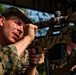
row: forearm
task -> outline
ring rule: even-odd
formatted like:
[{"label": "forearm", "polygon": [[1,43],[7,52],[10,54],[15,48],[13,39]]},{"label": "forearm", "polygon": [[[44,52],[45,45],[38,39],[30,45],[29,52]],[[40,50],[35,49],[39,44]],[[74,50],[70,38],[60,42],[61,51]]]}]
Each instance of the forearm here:
[{"label": "forearm", "polygon": [[30,43],[30,38],[27,36],[25,37],[19,41],[14,44],[17,49],[18,53],[18,56],[22,56],[21,55],[26,49],[28,47]]}]

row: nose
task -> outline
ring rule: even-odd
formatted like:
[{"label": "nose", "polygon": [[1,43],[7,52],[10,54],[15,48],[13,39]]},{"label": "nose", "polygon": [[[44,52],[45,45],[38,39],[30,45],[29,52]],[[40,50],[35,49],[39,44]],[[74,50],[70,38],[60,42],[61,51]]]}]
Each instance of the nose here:
[{"label": "nose", "polygon": [[21,25],[19,26],[18,27],[19,34],[23,33],[23,25]]}]

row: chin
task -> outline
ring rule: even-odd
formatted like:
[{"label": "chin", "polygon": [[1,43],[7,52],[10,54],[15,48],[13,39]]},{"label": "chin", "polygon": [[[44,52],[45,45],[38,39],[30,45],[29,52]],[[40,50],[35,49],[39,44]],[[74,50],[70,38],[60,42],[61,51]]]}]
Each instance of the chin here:
[{"label": "chin", "polygon": [[10,44],[12,44],[16,42],[16,40],[12,40],[14,39],[8,41],[10,41]]}]

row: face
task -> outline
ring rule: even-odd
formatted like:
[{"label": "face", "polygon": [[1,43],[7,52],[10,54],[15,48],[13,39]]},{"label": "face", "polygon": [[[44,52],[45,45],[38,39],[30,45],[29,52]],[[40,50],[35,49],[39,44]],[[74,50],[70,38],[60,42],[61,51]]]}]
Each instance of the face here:
[{"label": "face", "polygon": [[3,23],[1,27],[3,27],[1,29],[1,33],[2,39],[5,43],[6,41],[6,44],[15,43],[18,39],[19,41],[19,39],[23,33],[23,28],[25,24],[23,22],[20,18],[16,16],[13,16],[8,19],[5,19],[3,22]]}]

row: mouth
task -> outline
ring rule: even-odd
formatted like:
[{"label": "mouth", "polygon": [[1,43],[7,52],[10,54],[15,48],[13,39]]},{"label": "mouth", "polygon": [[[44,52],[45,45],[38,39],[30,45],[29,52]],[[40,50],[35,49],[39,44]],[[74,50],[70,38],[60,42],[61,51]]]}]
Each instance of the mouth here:
[{"label": "mouth", "polygon": [[20,39],[19,38],[19,35],[16,33],[12,33],[14,34],[13,38],[16,40]]}]

